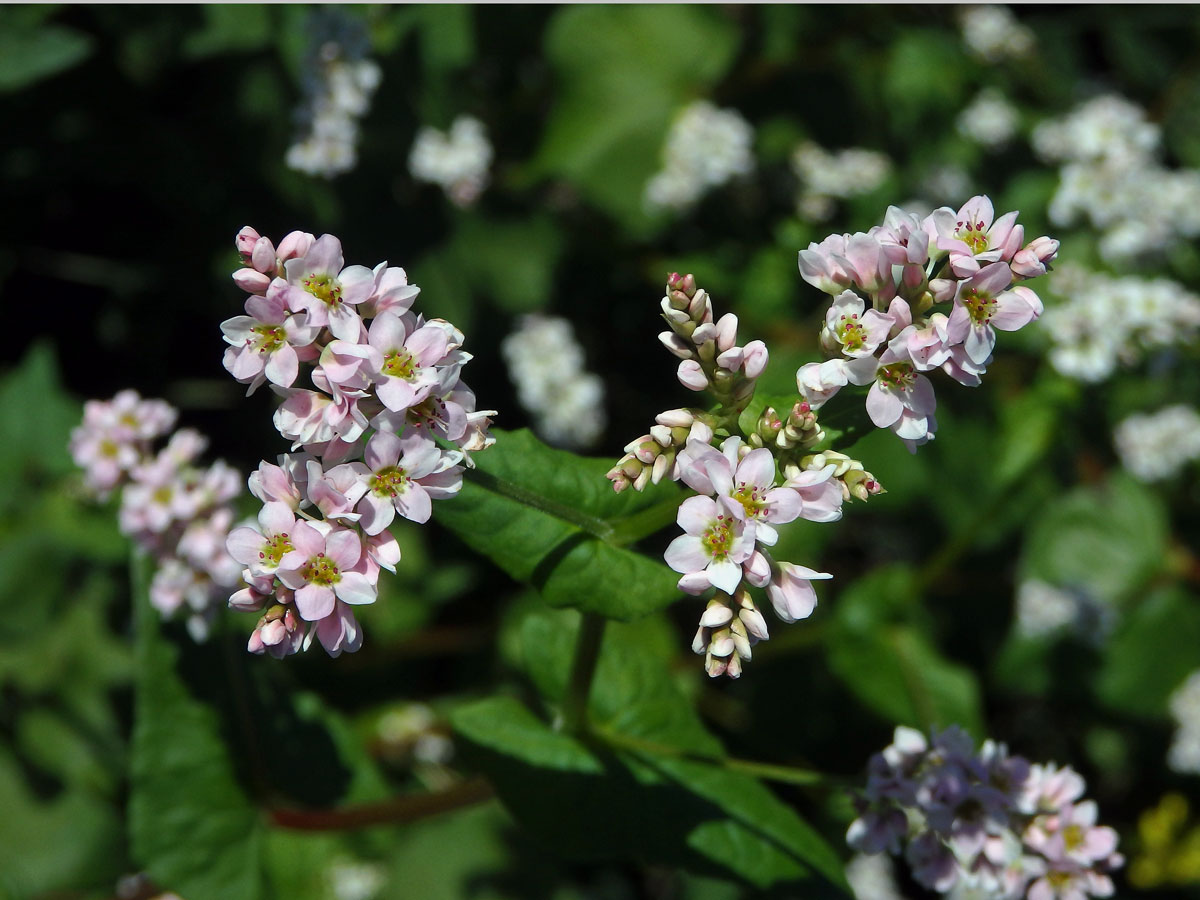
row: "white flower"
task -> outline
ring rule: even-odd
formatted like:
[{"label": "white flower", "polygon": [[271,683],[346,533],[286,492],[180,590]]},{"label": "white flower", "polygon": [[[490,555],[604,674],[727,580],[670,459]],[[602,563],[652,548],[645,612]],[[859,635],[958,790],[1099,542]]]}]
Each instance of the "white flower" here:
[{"label": "white flower", "polygon": [[489,170],[493,157],[493,148],[483,123],[471,116],[459,116],[454,120],[448,133],[427,126],[420,129],[410,153],[408,164],[410,172],[415,179],[441,186],[453,203],[461,207],[472,205],[489,183]]},{"label": "white flower", "polygon": [[1190,674],[1181,686],[1177,688],[1170,698],[1170,711],[1179,725],[1168,753],[1168,765],[1174,772],[1200,774],[1200,669]]},{"label": "white flower", "polygon": [[585,447],[597,441],[606,424],[603,381],[598,376],[584,371],[583,351],[573,336],[571,325],[566,319],[539,315],[528,315],[521,318],[517,329],[502,341],[501,350],[516,388],[520,404],[535,417],[535,430],[550,443],[572,447]]},{"label": "white flower", "polygon": [[891,172],[891,162],[886,155],[862,148],[850,148],[831,153],[811,141],[800,144],[793,153],[791,162],[793,170],[802,184],[802,191],[798,203],[799,212],[807,218],[819,220],[829,217],[833,210],[832,199],[843,199],[869,193],[879,187]]},{"label": "white flower", "polygon": [[956,125],[958,132],[973,141],[988,148],[997,148],[1003,146],[1015,133],[1018,123],[1018,112],[998,90],[988,88],[981,91],[959,115]]},{"label": "white flower", "polygon": [[973,53],[988,62],[996,62],[1006,58],[1016,58],[1028,54],[1032,48],[1034,40],[1033,33],[1026,27],[1018,23],[1009,8],[1001,6],[980,4],[964,8],[961,19],[964,42]]},{"label": "white flower", "polygon": [[1176,404],[1150,414],[1134,414],[1123,420],[1114,431],[1114,444],[1124,468],[1140,480],[1148,482],[1165,480],[1177,476],[1184,466],[1200,457],[1200,415],[1195,408],[1182,404]]},{"label": "white flower", "polygon": [[310,103],[308,132],[288,149],[285,160],[289,168],[329,178],[353,169],[357,162],[358,120],[368,112],[371,98],[381,79],[381,70],[375,62],[365,59],[350,61],[337,58],[338,51],[335,44],[334,49],[323,51],[323,55],[333,57],[320,68],[319,86]]},{"label": "white flower", "polygon": [[685,209],[695,203],[710,188],[724,184],[736,176],[748,174],[754,167],[752,151],[754,129],[735,109],[722,110],[705,101],[697,101],[682,110],[672,124],[665,143],[663,168],[646,184],[644,199],[649,209]]}]

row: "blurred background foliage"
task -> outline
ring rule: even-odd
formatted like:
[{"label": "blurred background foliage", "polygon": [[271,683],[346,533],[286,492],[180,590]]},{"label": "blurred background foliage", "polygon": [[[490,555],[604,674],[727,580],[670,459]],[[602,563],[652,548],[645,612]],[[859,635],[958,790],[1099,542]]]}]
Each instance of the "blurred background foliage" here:
[{"label": "blurred background foliage", "polygon": [[[1069,262],[1200,286],[1200,253],[1193,239],[1148,263],[1113,268],[1088,226],[1052,227],[1047,213],[1060,175],[1029,148],[1031,128],[1099,92],[1119,92],[1162,127],[1165,160],[1181,169],[1200,166],[1200,16],[1192,6],[1018,7],[1036,47],[1020,60],[981,61],[964,42],[958,7],[870,6],[235,6],[7,6],[0,9],[0,97],[8,125],[0,153],[5,208],[0,264],[4,306],[21,320],[0,381],[0,606],[0,895],[16,897],[152,897],[160,888],[209,897],[764,897],[775,878],[708,867],[653,846],[588,855],[588,821],[536,823],[545,810],[489,774],[524,828],[494,799],[411,823],[319,832],[283,827],[268,809],[322,809],[461,785],[475,763],[447,749],[451,717],[470,745],[472,703],[497,691],[515,703],[545,692],[545,643],[569,621],[437,526],[398,533],[406,557],[363,618],[369,639],[360,653],[332,661],[317,652],[282,663],[241,653],[249,622],[232,615],[204,647],[162,640],[137,606],[114,511],[83,501],[65,444],[85,400],[129,387],[171,401],[242,472],[282,450],[265,393],[250,398],[222,371],[220,321],[240,313],[232,235],[245,223],[276,237],[294,229],[338,234],[351,261],[405,266],[426,310],[466,331],[472,384],[505,429],[526,425],[497,347],[522,312],[565,316],[604,383],[609,426],[594,452],[611,458],[660,411],[687,401],[655,339],[658,301],[667,271],[689,271],[773,353],[763,390],[789,394],[797,365],[815,359],[824,299],[798,278],[795,251],[831,232],[868,229],[890,203],[956,207],[976,192],[1020,213],[1028,235],[1055,234]],[[708,682],[687,646],[698,608],[685,602],[614,631],[624,649],[670,665],[669,685],[737,757],[823,770],[854,781],[897,724],[961,724],[1030,758],[1074,764],[1133,862],[1118,884],[1119,896],[1200,897],[1196,775],[1169,770],[1170,696],[1200,663],[1197,470],[1151,486],[1121,471],[1110,433],[1126,414],[1200,396],[1195,355],[1145,361],[1093,386],[1066,378],[1046,363],[1047,338],[1036,328],[1004,338],[982,389],[940,391],[938,440],[912,456],[886,431],[867,436],[853,449],[889,490],[830,527],[796,523],[775,554],[832,572],[813,619],[774,632],[740,682]],[[383,75],[361,126],[357,166],[330,179],[286,167],[319,46],[340,33],[359,35]],[[678,214],[642,202],[674,115],[697,98],[739,111],[754,127],[755,168]],[[463,209],[409,173],[408,154],[420,126],[448,127],[460,113],[482,120],[495,150],[489,187]],[[802,214],[791,156],[802,141],[883,152],[891,168],[873,189],[840,200],[826,221]],[[1037,579],[1087,597],[1096,626],[1029,636],[1013,626],[1016,586]],[[1014,139],[988,150],[955,127],[960,112],[983,87],[1000,91],[1019,114]],[[844,792],[773,786],[837,848],[851,812]],[[148,697],[173,714],[135,714],[134,684]],[[935,185],[947,166],[965,177],[953,191]],[[157,786],[130,802],[131,776]],[[164,883],[129,877],[149,867]]]}]

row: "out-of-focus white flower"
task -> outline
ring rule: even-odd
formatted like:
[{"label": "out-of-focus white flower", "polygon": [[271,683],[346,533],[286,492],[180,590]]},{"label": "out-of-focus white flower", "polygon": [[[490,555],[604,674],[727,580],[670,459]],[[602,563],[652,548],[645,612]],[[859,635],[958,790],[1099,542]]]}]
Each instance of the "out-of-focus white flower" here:
[{"label": "out-of-focus white flower", "polygon": [[1110,633],[1115,622],[1115,614],[1108,604],[1091,596],[1084,590],[1065,590],[1036,579],[1032,579],[1019,584],[1016,597],[1016,630],[1019,635],[1029,638],[1038,638],[1052,635],[1069,633],[1094,645],[1101,645]]},{"label": "out-of-focus white flower", "polygon": [[956,126],[959,133],[971,140],[990,149],[999,148],[1008,142],[1015,133],[1018,125],[1018,112],[1001,92],[991,88],[987,88],[980,92],[960,114],[957,120]]},{"label": "out-of-focus white flower", "polygon": [[330,889],[336,900],[370,900],[377,895],[386,883],[385,869],[382,865],[345,858],[334,859],[325,875]]},{"label": "out-of-focus white flower", "polygon": [[708,189],[724,184],[736,176],[748,174],[754,167],[752,151],[753,127],[734,109],[719,109],[705,101],[698,101],[684,108],[675,119],[668,134],[663,155],[663,168],[646,184],[644,201],[651,210],[665,209],[682,210],[692,206]]},{"label": "out-of-focus white flower", "polygon": [[1168,766],[1175,771],[1182,773],[1200,774],[1200,670],[1195,670],[1170,697],[1170,710],[1177,723],[1178,727],[1168,754]]},{"label": "out-of-focus white flower", "polygon": [[420,128],[410,154],[408,163],[410,172],[415,179],[441,186],[453,203],[463,208],[474,203],[489,183],[489,171],[493,158],[493,148],[482,121],[469,116],[458,116],[446,133],[428,126]]},{"label": "out-of-focus white flower", "polygon": [[875,151],[859,148],[850,148],[830,153],[811,141],[797,147],[792,156],[792,167],[803,186],[798,202],[798,210],[803,217],[818,221],[828,218],[833,212],[835,199],[844,199],[868,193],[878,188],[891,172],[891,162],[887,156]]},{"label": "out-of-focus white flower", "polygon": [[1110,376],[1119,365],[1134,365],[1146,353],[1192,340],[1200,330],[1200,298],[1169,279],[1145,279],[1132,276],[1113,278],[1070,264],[1063,264],[1053,274],[1053,291],[1065,301],[1048,304],[1041,321],[1053,344],[1048,356],[1052,364],[1062,374],[1087,382],[1099,382]]},{"label": "out-of-focus white flower", "polygon": [[846,866],[845,875],[857,900],[904,900],[896,882],[894,866],[890,857],[885,854],[860,854],[855,855]]},{"label": "out-of-focus white flower", "polygon": [[1019,23],[1008,8],[1003,6],[981,4],[963,8],[961,16],[963,40],[969,50],[977,56],[989,62],[997,62],[1007,58],[1017,58],[1027,55],[1033,48],[1034,36],[1031,30]]},{"label": "out-of-focus white flower", "polygon": [[1175,477],[1189,463],[1200,458],[1200,415],[1194,407],[1177,403],[1151,414],[1137,414],[1129,416],[1118,425],[1114,433],[1114,443],[1123,467],[1140,480],[1148,482],[1166,480]]},{"label": "out-of-focus white flower", "polygon": [[1039,123],[1032,136],[1033,149],[1045,160],[1061,162],[1060,183],[1048,211],[1052,222],[1067,226],[1083,219],[1101,231],[1100,250],[1106,258],[1120,260],[1162,253],[1179,241],[1200,236],[1200,171],[1166,169],[1157,159],[1161,133],[1138,106],[1116,95],[1103,95],[1080,105],[1064,117]]},{"label": "out-of-focus white flower", "polygon": [[522,406],[535,417],[535,430],[550,443],[573,447],[586,447],[597,440],[606,425],[603,382],[599,377],[584,370],[583,351],[575,339],[569,322],[561,318],[538,315],[521,317],[516,330],[502,341],[501,349]]},{"label": "out-of-focus white flower", "polygon": [[367,59],[351,60],[341,59],[338,44],[323,47],[316,91],[309,101],[307,133],[288,148],[285,159],[288,167],[311,174],[331,178],[354,168],[357,162],[358,120],[369,111],[370,100],[381,79],[381,70],[375,62]]}]

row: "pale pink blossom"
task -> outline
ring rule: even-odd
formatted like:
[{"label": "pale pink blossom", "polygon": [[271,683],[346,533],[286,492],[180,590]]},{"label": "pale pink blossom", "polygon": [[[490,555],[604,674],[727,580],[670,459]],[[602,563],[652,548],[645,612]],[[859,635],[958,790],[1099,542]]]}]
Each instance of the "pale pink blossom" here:
[{"label": "pale pink blossom", "polygon": [[293,549],[281,558],[276,575],[284,585],[295,591],[296,608],[303,619],[313,622],[333,614],[336,600],[352,604],[367,604],[376,601],[376,588],[363,573],[361,540],[356,532],[319,522],[312,523],[300,521],[290,533]]},{"label": "pale pink blossom", "polygon": [[671,568],[685,576],[703,572],[712,586],[732,594],[741,580],[741,565],[754,549],[754,523],[746,524],[709,497],[697,496],[684,500],[679,509],[677,521],[686,533],[674,539],[665,552],[665,560]]},{"label": "pale pink blossom", "polygon": [[378,534],[389,526],[397,513],[413,522],[424,523],[430,518],[432,494],[443,496],[457,492],[462,482],[461,468],[456,466],[457,457],[444,455],[432,439],[420,433],[410,432],[401,437],[389,432],[377,432],[367,443],[363,464],[354,464],[363,491],[357,508],[362,517],[361,524],[368,536]]},{"label": "pale pink blossom", "polygon": [[226,545],[228,552],[232,558],[246,567],[251,575],[256,577],[273,576],[282,558],[295,549],[289,536],[296,526],[296,519],[291,508],[287,504],[275,501],[264,504],[258,515],[258,527],[241,526],[229,533]]},{"label": "pale pink blossom", "polygon": [[354,307],[369,299],[375,288],[375,275],[369,268],[357,265],[344,267],[341,243],[336,237],[326,234],[314,241],[304,255],[287,260],[284,264],[288,285],[288,306],[294,311],[308,311],[308,325],[327,326],[338,339],[357,342],[362,323]]},{"label": "pale pink blossom", "polygon": [[791,623],[810,616],[817,603],[816,593],[811,583],[814,580],[832,579],[832,574],[819,572],[807,567],[787,562],[779,562],[772,560],[768,555],[767,560],[771,569],[771,580],[764,588],[778,618],[785,623]]},{"label": "pale pink blossom", "polygon": [[945,327],[950,343],[963,345],[968,359],[979,365],[986,365],[996,342],[994,328],[1006,331],[1017,330],[1039,316],[1042,311],[1041,301],[1033,291],[1022,286],[1007,290],[1012,281],[1012,272],[1006,263],[996,262],[981,268],[968,278],[960,282],[954,298],[954,308]]},{"label": "pale pink blossom", "polygon": [[933,416],[936,406],[936,396],[928,378],[918,373],[910,362],[889,362],[886,350],[866,400],[866,409],[873,423],[879,428],[889,428],[912,449],[931,438],[937,423]]},{"label": "pale pink blossom", "polygon": [[846,356],[854,358],[872,355],[880,344],[886,339],[892,323],[889,317],[875,309],[865,311],[865,303],[855,292],[847,290],[836,297],[827,312],[825,323],[821,333],[821,345],[829,352],[840,352]]},{"label": "pale pink blossom", "polygon": [[1018,212],[1009,212],[994,221],[994,209],[989,197],[977,195],[966,202],[952,219],[943,215],[937,219],[937,247],[949,253],[949,269],[961,279],[976,273],[984,263],[1009,262],[1021,248],[1024,238],[1024,227],[1016,223]]}]

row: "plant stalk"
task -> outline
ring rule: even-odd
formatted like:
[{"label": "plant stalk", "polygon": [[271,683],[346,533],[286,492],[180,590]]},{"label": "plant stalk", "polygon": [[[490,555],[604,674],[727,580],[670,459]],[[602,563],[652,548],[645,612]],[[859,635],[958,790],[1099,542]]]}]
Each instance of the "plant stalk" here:
[{"label": "plant stalk", "polygon": [[605,618],[593,613],[583,613],[569,679],[564,698],[563,707],[562,730],[569,735],[581,735],[588,730],[587,706],[591,688],[598,662],[606,622]]}]

